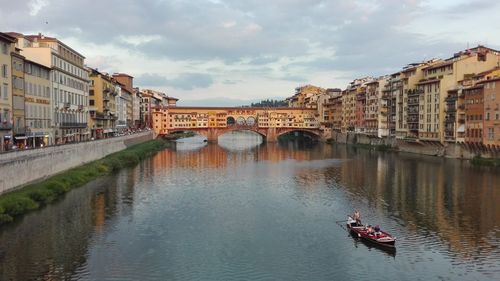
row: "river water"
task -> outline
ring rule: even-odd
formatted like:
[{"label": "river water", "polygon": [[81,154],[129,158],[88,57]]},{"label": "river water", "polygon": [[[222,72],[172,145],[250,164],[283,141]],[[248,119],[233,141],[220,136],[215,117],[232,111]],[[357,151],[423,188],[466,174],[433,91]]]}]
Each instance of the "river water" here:
[{"label": "river water", "polygon": [[[218,144],[205,144],[196,139],[183,142],[161,152],[137,166],[100,179],[68,193],[63,200],[26,216],[14,224],[0,229],[0,280],[500,280],[500,171],[489,168],[475,168],[462,161],[388,152],[373,151],[340,145],[310,144],[295,142],[261,144],[258,136],[231,134],[221,138]],[[388,251],[357,240],[350,236],[340,221],[355,209],[360,209],[364,222],[379,225],[397,238],[396,251]]]}]

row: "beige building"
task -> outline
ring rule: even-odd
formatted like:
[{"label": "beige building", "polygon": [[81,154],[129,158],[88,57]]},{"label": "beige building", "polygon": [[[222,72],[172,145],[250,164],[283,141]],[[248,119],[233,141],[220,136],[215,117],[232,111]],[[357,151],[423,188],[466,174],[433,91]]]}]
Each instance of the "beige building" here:
[{"label": "beige building", "polygon": [[[446,60],[436,62],[429,66],[423,68],[424,73],[424,77],[418,84],[418,88],[420,92],[419,139],[425,140],[445,142],[445,124],[449,124],[448,121],[453,116],[454,130],[456,130],[456,134],[463,134],[465,130],[465,125],[460,123],[465,117],[463,111],[451,116],[446,115],[448,112],[446,100],[450,91],[457,90],[459,98],[461,90],[464,86],[460,81],[466,81],[475,75],[494,68],[500,63],[500,52],[483,46],[478,47],[457,53],[452,57]],[[456,139],[448,139],[451,141],[456,141]]]},{"label": "beige building", "polygon": [[26,60],[24,65],[25,95],[25,119],[27,131],[27,143],[32,147],[39,147],[49,145],[50,141],[49,139],[51,130],[51,114],[50,91],[51,86],[50,73],[50,68],[34,62]]},{"label": "beige building", "polygon": [[0,139],[1,143],[0,151],[9,150],[13,142],[12,129],[13,125],[12,106],[12,84],[11,72],[12,64],[11,53],[15,52],[15,47],[16,39],[4,33],[0,33]]},{"label": "beige building", "polygon": [[85,57],[67,45],[55,38],[45,36],[41,34],[35,35],[26,35],[11,33],[18,38],[18,47],[22,49],[22,53],[28,60],[36,62],[52,69],[51,74],[51,119],[54,130],[51,132],[50,141],[58,144],[86,140],[90,139],[90,132],[88,128],[88,98],[89,86],[88,73],[84,67],[84,63]]},{"label": "beige building", "polygon": [[24,148],[30,146],[27,142],[27,133],[25,119],[25,92],[24,85],[25,87],[24,76],[24,64],[25,58],[20,53],[19,49],[16,48],[15,52],[11,52],[12,58],[12,66],[11,70],[12,80],[12,102],[13,124],[13,129],[14,143],[19,147]]},{"label": "beige building", "polygon": [[401,71],[400,76],[402,82],[400,86],[402,88],[396,91],[396,138],[418,138],[419,126],[419,103],[420,101],[417,89],[418,82],[423,79],[424,75],[423,68],[432,64],[434,62],[430,61],[428,62],[418,63],[414,63],[407,66]]}]

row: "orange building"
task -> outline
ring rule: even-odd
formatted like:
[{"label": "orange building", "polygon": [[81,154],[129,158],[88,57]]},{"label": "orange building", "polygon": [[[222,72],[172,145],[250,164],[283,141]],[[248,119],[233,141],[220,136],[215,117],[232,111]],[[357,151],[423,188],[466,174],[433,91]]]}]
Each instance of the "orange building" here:
[{"label": "orange building", "polygon": [[470,143],[482,143],[483,139],[483,127],[484,105],[484,98],[483,85],[479,85],[464,89],[463,91],[465,99],[466,129],[465,142]]},{"label": "orange building", "polygon": [[487,145],[491,145],[500,146],[500,77],[496,77],[491,79],[482,81],[477,84],[483,86],[484,104],[484,109],[483,132],[483,144]]}]

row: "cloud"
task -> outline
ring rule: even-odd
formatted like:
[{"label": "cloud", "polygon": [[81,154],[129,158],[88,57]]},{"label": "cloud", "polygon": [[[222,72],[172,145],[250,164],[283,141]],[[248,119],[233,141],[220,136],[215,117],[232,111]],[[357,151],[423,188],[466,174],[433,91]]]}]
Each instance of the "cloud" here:
[{"label": "cloud", "polygon": [[153,73],[145,73],[136,78],[136,82],[139,86],[152,87],[167,87],[169,86],[177,89],[186,90],[191,90],[199,88],[208,88],[214,83],[213,79],[210,75],[201,73],[184,73],[177,76],[175,78],[169,79],[162,75]]},{"label": "cloud", "polygon": [[[204,89],[206,95],[219,95],[213,84],[257,88],[247,81],[261,81],[266,88],[288,87],[292,83],[291,89],[279,89],[279,93],[293,91],[293,83],[309,83],[319,76],[326,77],[329,72],[354,78],[369,75],[376,76],[390,73],[409,63],[437,57],[448,57],[466,46],[466,42],[488,42],[491,48],[500,47],[500,37],[496,36],[500,20],[495,14],[499,4],[494,1],[483,0],[471,1],[385,0],[356,1],[346,0],[255,0],[241,1],[219,0],[164,1],[152,0],[109,0],[100,2],[91,10],[87,0],[25,0],[9,2],[8,9],[0,9],[0,26],[6,31],[29,33],[41,32],[70,42],[77,51],[81,45],[94,46],[86,49],[89,63],[96,67],[135,74],[137,83],[154,87],[168,87],[186,94],[197,94],[196,89]],[[328,85],[318,85],[325,87],[346,87],[333,78]],[[252,90],[253,94],[265,95],[264,91]],[[107,57],[101,54],[104,48],[108,53]],[[233,95],[243,95],[244,91],[238,91]]]}]

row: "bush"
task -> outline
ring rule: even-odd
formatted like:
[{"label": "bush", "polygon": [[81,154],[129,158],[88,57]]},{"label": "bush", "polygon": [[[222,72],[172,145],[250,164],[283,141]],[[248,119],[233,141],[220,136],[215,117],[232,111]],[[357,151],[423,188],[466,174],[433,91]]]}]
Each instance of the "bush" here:
[{"label": "bush", "polygon": [[40,206],[34,201],[28,197],[23,197],[19,196],[19,197],[8,198],[11,200],[7,200],[2,204],[4,209],[4,213],[13,217],[19,215],[23,214],[31,210],[37,209]]},{"label": "bush", "polygon": [[29,198],[30,198],[36,202],[43,204],[47,204],[55,200],[56,198],[57,193],[49,189],[45,188],[42,188],[31,191],[27,194]]}]

